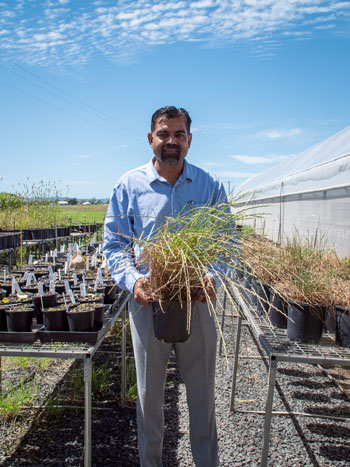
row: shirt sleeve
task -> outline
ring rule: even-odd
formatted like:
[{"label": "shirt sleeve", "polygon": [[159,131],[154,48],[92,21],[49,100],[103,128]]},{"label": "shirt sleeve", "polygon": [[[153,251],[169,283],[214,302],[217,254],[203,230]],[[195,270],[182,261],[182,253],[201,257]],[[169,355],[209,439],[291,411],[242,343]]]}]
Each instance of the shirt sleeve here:
[{"label": "shirt sleeve", "polygon": [[122,289],[133,293],[134,285],[139,278],[146,277],[135,266],[133,250],[133,214],[128,191],[122,183],[118,183],[114,188],[111,196],[105,220],[104,233],[103,251],[108,261],[113,281]]}]

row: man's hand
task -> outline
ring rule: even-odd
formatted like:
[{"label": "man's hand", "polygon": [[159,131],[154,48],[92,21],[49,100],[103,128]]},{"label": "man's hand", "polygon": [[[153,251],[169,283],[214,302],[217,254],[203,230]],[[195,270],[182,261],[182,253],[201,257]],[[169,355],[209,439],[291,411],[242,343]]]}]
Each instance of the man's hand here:
[{"label": "man's hand", "polygon": [[208,299],[213,300],[216,296],[216,287],[215,280],[211,277],[204,277],[205,289],[202,293],[199,298],[200,303],[207,303]]},{"label": "man's hand", "polygon": [[145,278],[139,278],[135,283],[133,291],[134,299],[136,302],[140,304],[145,306],[149,306],[149,303],[153,301],[152,297],[150,293],[150,283],[149,279]]}]

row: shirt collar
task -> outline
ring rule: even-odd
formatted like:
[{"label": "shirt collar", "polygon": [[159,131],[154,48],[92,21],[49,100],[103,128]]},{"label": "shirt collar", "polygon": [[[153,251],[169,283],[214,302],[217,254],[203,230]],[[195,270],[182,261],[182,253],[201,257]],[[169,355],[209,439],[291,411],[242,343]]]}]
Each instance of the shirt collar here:
[{"label": "shirt collar", "polygon": [[[155,158],[153,157],[146,166],[146,175],[149,182],[151,183],[156,180],[163,180],[158,173],[155,168],[153,163]],[[193,181],[193,172],[192,165],[188,163],[185,158],[184,162],[184,166],[183,171],[178,180],[178,182],[182,182],[186,179]]]}]

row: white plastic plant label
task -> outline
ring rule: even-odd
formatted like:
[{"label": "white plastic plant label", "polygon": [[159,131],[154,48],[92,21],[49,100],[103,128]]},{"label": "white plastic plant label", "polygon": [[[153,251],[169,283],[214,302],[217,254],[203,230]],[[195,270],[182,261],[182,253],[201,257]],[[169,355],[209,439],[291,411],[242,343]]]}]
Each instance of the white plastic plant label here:
[{"label": "white plastic plant label", "polygon": [[55,272],[53,274],[53,281],[57,281],[58,279],[58,274],[59,273]]},{"label": "white plastic plant label", "polygon": [[28,277],[28,276],[30,273],[30,271],[26,271],[22,277],[22,281],[26,281]]},{"label": "white plastic plant label", "polygon": [[68,261],[66,261],[64,265],[64,274],[67,274],[68,272]]},{"label": "white plastic plant label", "polygon": [[44,289],[43,284],[40,280],[37,285],[38,287],[38,294],[39,296],[43,296],[44,294]]},{"label": "white plastic plant label", "polygon": [[53,280],[51,280],[50,283],[49,289],[50,293],[55,294],[55,284]]},{"label": "white plastic plant label", "polygon": [[7,278],[7,272],[6,267],[3,271],[3,281],[6,282]]},{"label": "white plastic plant label", "polygon": [[103,285],[103,276],[101,268],[99,268],[97,273],[97,277],[100,284]]},{"label": "white plastic plant label", "polygon": [[65,280],[64,283],[65,287],[65,291],[68,296],[70,289],[71,291],[69,281],[67,280]]},{"label": "white plastic plant label", "polygon": [[12,289],[11,293],[14,294],[16,294],[21,295],[22,293],[22,292],[18,283],[16,279],[14,278],[12,278]]},{"label": "white plastic plant label", "polygon": [[61,281],[61,269],[62,268],[58,269],[58,280]]},{"label": "white plastic plant label", "polygon": [[99,243],[98,250],[98,254],[101,254],[102,249],[102,245],[100,244]]},{"label": "white plastic plant label", "polygon": [[69,295],[71,302],[74,305],[76,305],[76,301],[72,290],[70,288],[68,294]]},{"label": "white plastic plant label", "polygon": [[90,267],[89,263],[91,262],[89,261],[90,259],[88,256],[86,259],[86,271],[89,271]]},{"label": "white plastic plant label", "polygon": [[30,271],[27,276],[26,281],[25,287],[29,287],[32,283],[32,274]]},{"label": "white plastic plant label", "polygon": [[30,254],[28,258],[28,263],[29,265],[33,264],[33,256]]},{"label": "white plastic plant label", "polygon": [[99,281],[97,276],[96,278],[94,286],[94,289],[93,289],[95,293],[97,290],[98,285]]},{"label": "white plastic plant label", "polygon": [[63,296],[64,305],[67,313],[69,310],[68,304],[67,303],[65,294],[64,293],[62,294]]},{"label": "white plastic plant label", "polygon": [[45,256],[45,262],[48,262],[48,253],[46,253]]},{"label": "white plastic plant label", "polygon": [[49,279],[52,280],[53,280],[53,271],[52,266],[50,266],[48,267],[49,275]]},{"label": "white plastic plant label", "polygon": [[53,257],[57,257],[57,248],[55,248],[53,252]]},{"label": "white plastic plant label", "polygon": [[82,297],[86,297],[86,287],[85,283],[81,283],[80,286],[80,294]]},{"label": "white plastic plant label", "polygon": [[74,286],[77,286],[78,284],[78,278],[76,273],[74,271],[73,276],[73,280]]}]

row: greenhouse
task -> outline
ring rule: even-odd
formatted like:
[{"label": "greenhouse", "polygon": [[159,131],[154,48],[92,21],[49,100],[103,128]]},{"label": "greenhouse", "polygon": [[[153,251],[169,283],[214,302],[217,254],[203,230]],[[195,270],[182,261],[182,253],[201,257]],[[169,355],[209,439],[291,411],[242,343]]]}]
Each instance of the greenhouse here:
[{"label": "greenhouse", "polygon": [[350,231],[349,227],[350,209],[350,126],[330,137],[283,162],[243,182],[233,193],[233,197],[242,196],[237,204],[238,208],[249,205],[256,216],[251,222],[258,232],[276,242],[282,244],[293,237],[313,239],[318,239],[325,245],[332,247],[340,258],[350,256]]}]

